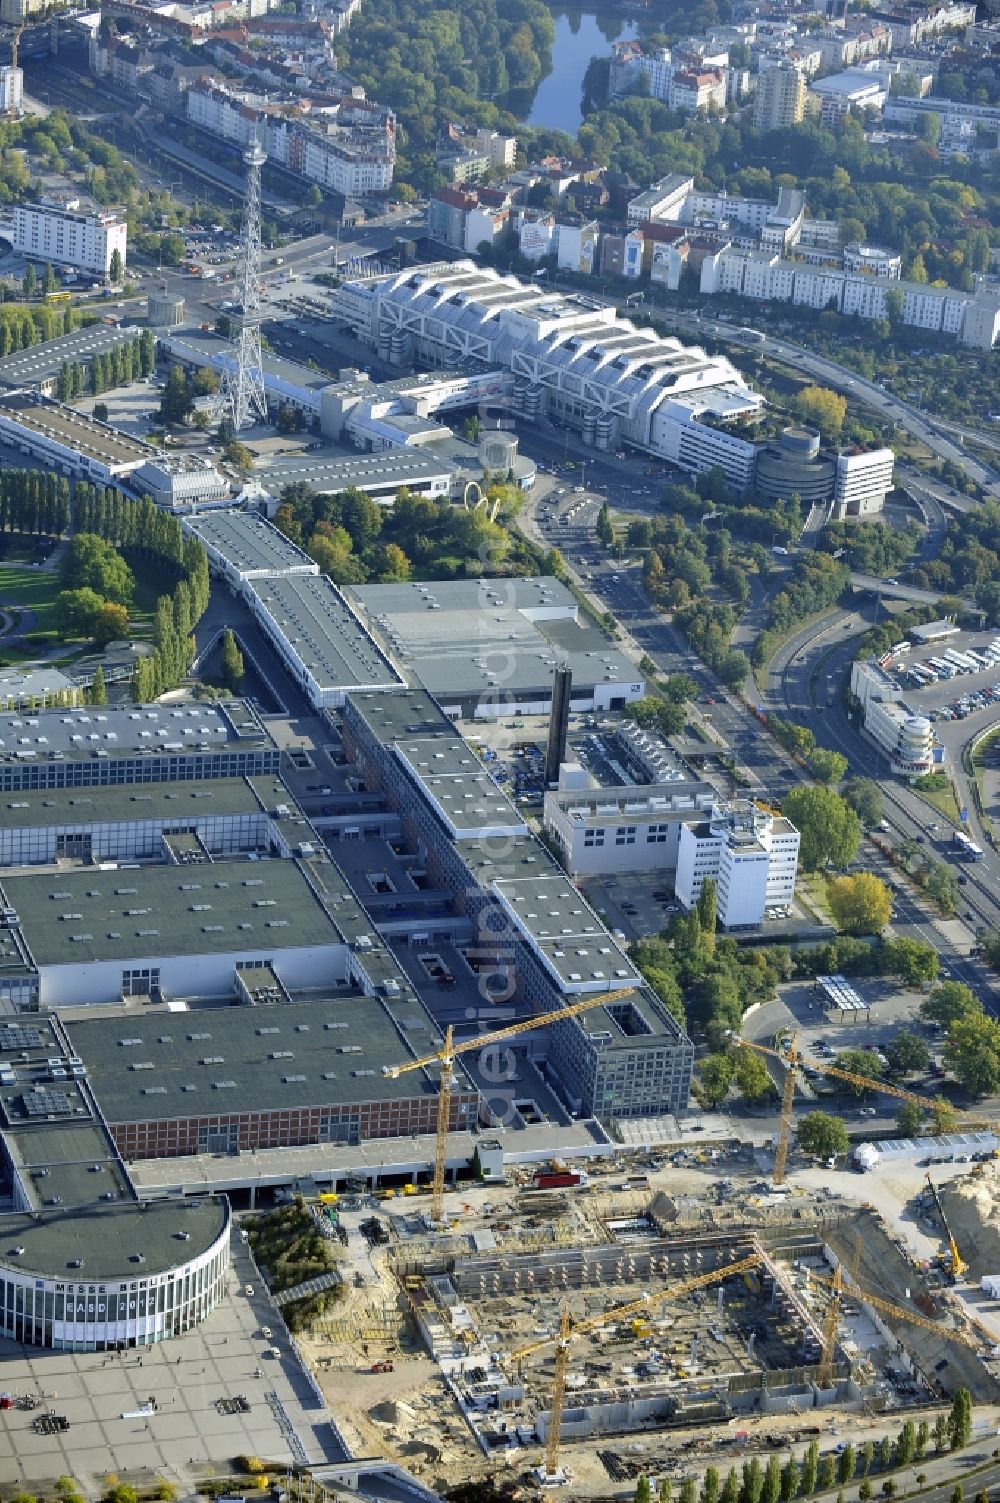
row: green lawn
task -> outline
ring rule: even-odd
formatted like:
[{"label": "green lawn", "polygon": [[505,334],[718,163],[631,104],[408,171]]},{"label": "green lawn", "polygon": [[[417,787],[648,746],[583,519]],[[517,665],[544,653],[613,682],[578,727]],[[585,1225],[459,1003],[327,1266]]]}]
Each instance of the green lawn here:
[{"label": "green lawn", "polygon": [[46,638],[49,646],[55,639],[56,633],[53,608],[54,599],[60,587],[57,575],[22,565],[0,561],[0,607],[12,607],[20,611],[31,610],[36,615],[31,630],[31,636]]}]

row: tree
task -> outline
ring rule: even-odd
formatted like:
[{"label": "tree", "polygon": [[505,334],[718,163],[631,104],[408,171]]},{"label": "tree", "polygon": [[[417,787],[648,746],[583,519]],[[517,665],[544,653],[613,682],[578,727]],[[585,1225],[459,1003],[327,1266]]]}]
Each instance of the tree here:
[{"label": "tree", "polygon": [[840,1118],[820,1111],[814,1111],[800,1119],[796,1133],[797,1144],[803,1151],[811,1156],[823,1159],[846,1154],[851,1146],[846,1126]]},{"label": "tree", "polygon": [[614,529],[607,503],[605,501],[600,508],[596,522],[595,527],[597,537],[606,547],[610,547],[614,540]]},{"label": "tree", "polygon": [[940,1412],[936,1417],[933,1432],[933,1439],[935,1450],[939,1455],[946,1449],[949,1439],[949,1430],[948,1417]]},{"label": "tree", "polygon": [[698,1489],[696,1481],[693,1477],[685,1477],[682,1483],[679,1498],[679,1503],[697,1503],[698,1495]]},{"label": "tree", "polygon": [[236,469],[244,474],[249,474],[253,469],[255,461],[255,455],[249,447],[234,438],[225,445],[223,452],[224,458]]},{"label": "tree", "polygon": [[739,1497],[740,1489],[738,1476],[734,1466],[728,1472],[720,1494],[720,1503],[739,1503]]},{"label": "tree", "polygon": [[840,1455],[838,1463],[837,1479],[840,1484],[845,1485],[852,1481],[856,1471],[856,1454],[854,1445],[848,1441]]},{"label": "tree", "polygon": [[702,931],[715,933],[717,915],[717,884],[711,877],[705,877],[697,900],[696,907]]},{"label": "tree", "polygon": [[781,1503],[789,1503],[798,1496],[800,1489],[800,1469],[797,1460],[790,1456],[781,1471],[781,1488],[780,1493]]},{"label": "tree", "polygon": [[895,1452],[896,1465],[901,1467],[909,1464],[916,1457],[916,1426],[912,1420],[908,1420],[904,1424],[897,1438]]},{"label": "tree", "polygon": [[220,383],[218,374],[209,365],[200,368],[195,372],[191,382],[193,392],[197,396],[203,396],[212,395],[218,392]]},{"label": "tree", "polygon": [[800,1483],[802,1494],[807,1495],[815,1491],[818,1477],[819,1451],[818,1443],[814,1440],[809,1445],[802,1462]]},{"label": "tree", "polygon": [[761,1494],[760,1503],[779,1503],[782,1483],[781,1464],[776,1454],[772,1452],[770,1456],[765,1470]]},{"label": "tree", "polygon": [[26,300],[30,300],[36,291],[37,283],[37,275],[33,264],[29,262],[26,267],[22,280],[22,286],[23,294]]},{"label": "tree", "polygon": [[887,1436],[883,1436],[879,1444],[879,1466],[881,1470],[887,1470],[892,1466],[893,1450],[892,1439]]},{"label": "tree", "polygon": [[1000,1088],[1000,1023],[982,1013],[974,1013],[951,1024],[944,1054],[945,1064],[967,1092],[976,1096],[994,1095]]},{"label": "tree", "polygon": [[931,1053],[924,1040],[909,1029],[901,1029],[885,1047],[885,1052],[890,1062],[890,1066],[894,1074],[914,1074],[926,1072],[931,1063]]},{"label": "tree", "polygon": [[302,431],[304,424],[304,418],[301,410],[286,403],[280,407],[276,422],[276,429],[279,434],[294,434]]},{"label": "tree", "polygon": [[701,1489],[699,1503],[718,1503],[720,1488],[720,1476],[717,1468],[710,1464],[706,1470]]},{"label": "tree", "polygon": [[[836,1057],[836,1067],[848,1073],[876,1080],[880,1078],[884,1072],[884,1065],[876,1053],[868,1049],[852,1048],[839,1053]],[[864,1095],[869,1087],[863,1085],[844,1082],[842,1088],[860,1097]]]},{"label": "tree", "polygon": [[742,1467],[742,1481],[740,1503],[760,1503],[764,1480],[764,1473],[758,1457],[754,1454],[749,1461],[744,1461]]},{"label": "tree", "polygon": [[96,402],[93,408],[93,416],[98,422],[107,423],[108,419],[108,407],[106,403],[102,402]]},{"label": "tree", "polygon": [[921,1135],[923,1124],[923,1113],[920,1107],[914,1102],[904,1102],[900,1108],[896,1120],[898,1129],[902,1137],[913,1138]]},{"label": "tree", "polygon": [[867,830],[873,830],[883,816],[883,799],[880,787],[871,777],[848,777],[847,781],[841,789],[841,799],[849,804]]},{"label": "tree", "polygon": [[959,905],[961,894],[956,875],[945,863],[934,861],[928,866],[924,884],[926,892],[938,905],[942,912],[949,914],[955,913]]},{"label": "tree", "polygon": [[846,415],[847,404],[846,398],[829,389],[812,385],[803,389],[795,398],[795,405],[799,415],[804,421],[816,427],[827,441],[834,438],[842,429]]},{"label": "tree", "polygon": [[124,269],[122,257],[119,249],[116,247],[113,251],[110,259],[109,276],[112,283],[117,285],[121,283]]},{"label": "tree", "polygon": [[882,969],[885,973],[899,977],[908,987],[919,987],[934,980],[938,973],[940,962],[936,951],[926,942],[903,936],[883,941],[879,952]]},{"label": "tree", "polygon": [[866,1440],[861,1449],[861,1468],[863,1477],[867,1477],[871,1470],[874,1459],[874,1443],[870,1440]]},{"label": "tree", "polygon": [[244,676],[245,668],[244,660],[234,634],[229,627],[223,633],[221,653],[222,675],[226,685],[233,693],[238,692]]},{"label": "tree", "polygon": [[827,899],[836,924],[842,932],[857,934],[879,934],[889,923],[892,912],[891,892],[884,882],[870,873],[862,872],[855,875],[835,877],[827,880]]},{"label": "tree", "polygon": [[792,789],[783,799],[782,812],[800,832],[800,862],[808,871],[827,865],[845,866],[855,857],[861,837],[861,827],[857,816],[841,797],[831,789],[823,786],[805,786]]},{"label": "tree", "polygon": [[709,1107],[717,1107],[725,1098],[732,1082],[734,1071],[733,1063],[729,1056],[721,1053],[713,1053],[705,1057],[701,1062],[698,1069],[700,1094],[705,1105]]},{"label": "tree", "polygon": [[983,1003],[968,986],[961,982],[945,981],[935,988],[920,1006],[920,1017],[926,1021],[934,1023],[947,1030],[955,1023],[983,1013]]},{"label": "tree", "polygon": [[767,1099],[776,1093],[776,1088],[762,1056],[745,1049],[737,1051],[734,1074],[735,1083],[744,1101],[752,1103]]},{"label": "tree", "polygon": [[664,1478],[661,1482],[659,1490],[657,1503],[672,1503],[672,1481],[668,1478]]},{"label": "tree", "polygon": [[88,704],[95,706],[107,705],[107,692],[104,673],[102,667],[99,663],[95,669],[93,680],[87,696]]},{"label": "tree", "polygon": [[134,576],[126,561],[113,545],[94,533],[79,532],[72,538],[61,566],[61,580],[67,589],[91,588],[106,599],[125,604],[131,600],[134,593]]},{"label": "tree", "polygon": [[929,1130],[932,1135],[938,1135],[949,1134],[955,1131],[957,1126],[957,1114],[953,1105],[940,1095],[933,1100],[930,1110],[930,1125]]},{"label": "tree", "polygon": [[809,757],[809,766],[814,775],[821,784],[830,785],[840,782],[846,772],[848,764],[847,759],[841,753],[822,747],[816,747]]},{"label": "tree", "polygon": [[836,1455],[832,1452],[825,1452],[821,1457],[818,1471],[817,1486],[819,1491],[824,1492],[831,1490],[836,1482]]},{"label": "tree", "polygon": [[635,1503],[651,1503],[651,1488],[649,1478],[644,1474],[638,1478],[634,1495]]},{"label": "tree", "polygon": [[167,381],[160,396],[159,417],[166,424],[180,425],[187,421],[194,407],[194,393],[192,384],[180,366],[172,366],[168,374]]}]

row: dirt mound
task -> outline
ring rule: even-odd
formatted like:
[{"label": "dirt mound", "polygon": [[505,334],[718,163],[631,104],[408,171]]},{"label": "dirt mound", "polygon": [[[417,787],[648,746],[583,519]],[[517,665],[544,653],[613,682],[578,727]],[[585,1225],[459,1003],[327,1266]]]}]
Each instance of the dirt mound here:
[{"label": "dirt mound", "polygon": [[991,1163],[985,1166],[982,1174],[963,1178],[938,1188],[944,1210],[961,1255],[968,1264],[970,1277],[978,1280],[983,1274],[1000,1272],[1000,1164]]}]

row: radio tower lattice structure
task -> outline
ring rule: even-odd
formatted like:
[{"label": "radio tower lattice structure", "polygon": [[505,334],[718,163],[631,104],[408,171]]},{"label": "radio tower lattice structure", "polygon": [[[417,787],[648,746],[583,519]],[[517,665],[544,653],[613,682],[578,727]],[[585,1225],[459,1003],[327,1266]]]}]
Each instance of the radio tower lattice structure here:
[{"label": "radio tower lattice structure", "polygon": [[240,311],[234,318],[235,327],[232,345],[234,358],[226,368],[220,388],[220,409],[229,415],[237,432],[259,420],[267,420],[267,406],[263,376],[260,325],[261,227],[261,170],[267,156],[255,135],[242,156],[248,170],[242,223]]}]

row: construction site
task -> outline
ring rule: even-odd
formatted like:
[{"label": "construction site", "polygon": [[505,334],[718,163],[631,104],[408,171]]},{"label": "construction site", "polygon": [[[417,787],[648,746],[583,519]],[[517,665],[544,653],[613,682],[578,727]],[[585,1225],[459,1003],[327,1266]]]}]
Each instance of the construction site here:
[{"label": "construction site", "polygon": [[349,1200],[339,1222],[368,1228],[345,1243],[355,1265],[334,1318],[313,1332],[305,1347],[319,1384],[353,1442],[396,1458],[432,1486],[449,1477],[495,1476],[501,1471],[541,1486],[571,1481],[576,1496],[603,1497],[640,1469],[652,1476],[681,1478],[702,1463],[878,1422],[901,1411],[929,1413],[964,1385],[977,1403],[1000,1400],[1000,1329],[953,1285],[942,1261],[916,1260],[889,1218],[828,1189],[774,1196],[746,1147],[734,1146],[641,1160],[646,1172],[621,1178],[622,1164],[594,1172],[575,1190],[537,1190],[532,1175],[514,1174],[519,1183],[478,1188],[435,1230],[418,1201],[400,1196],[364,1207]]}]

